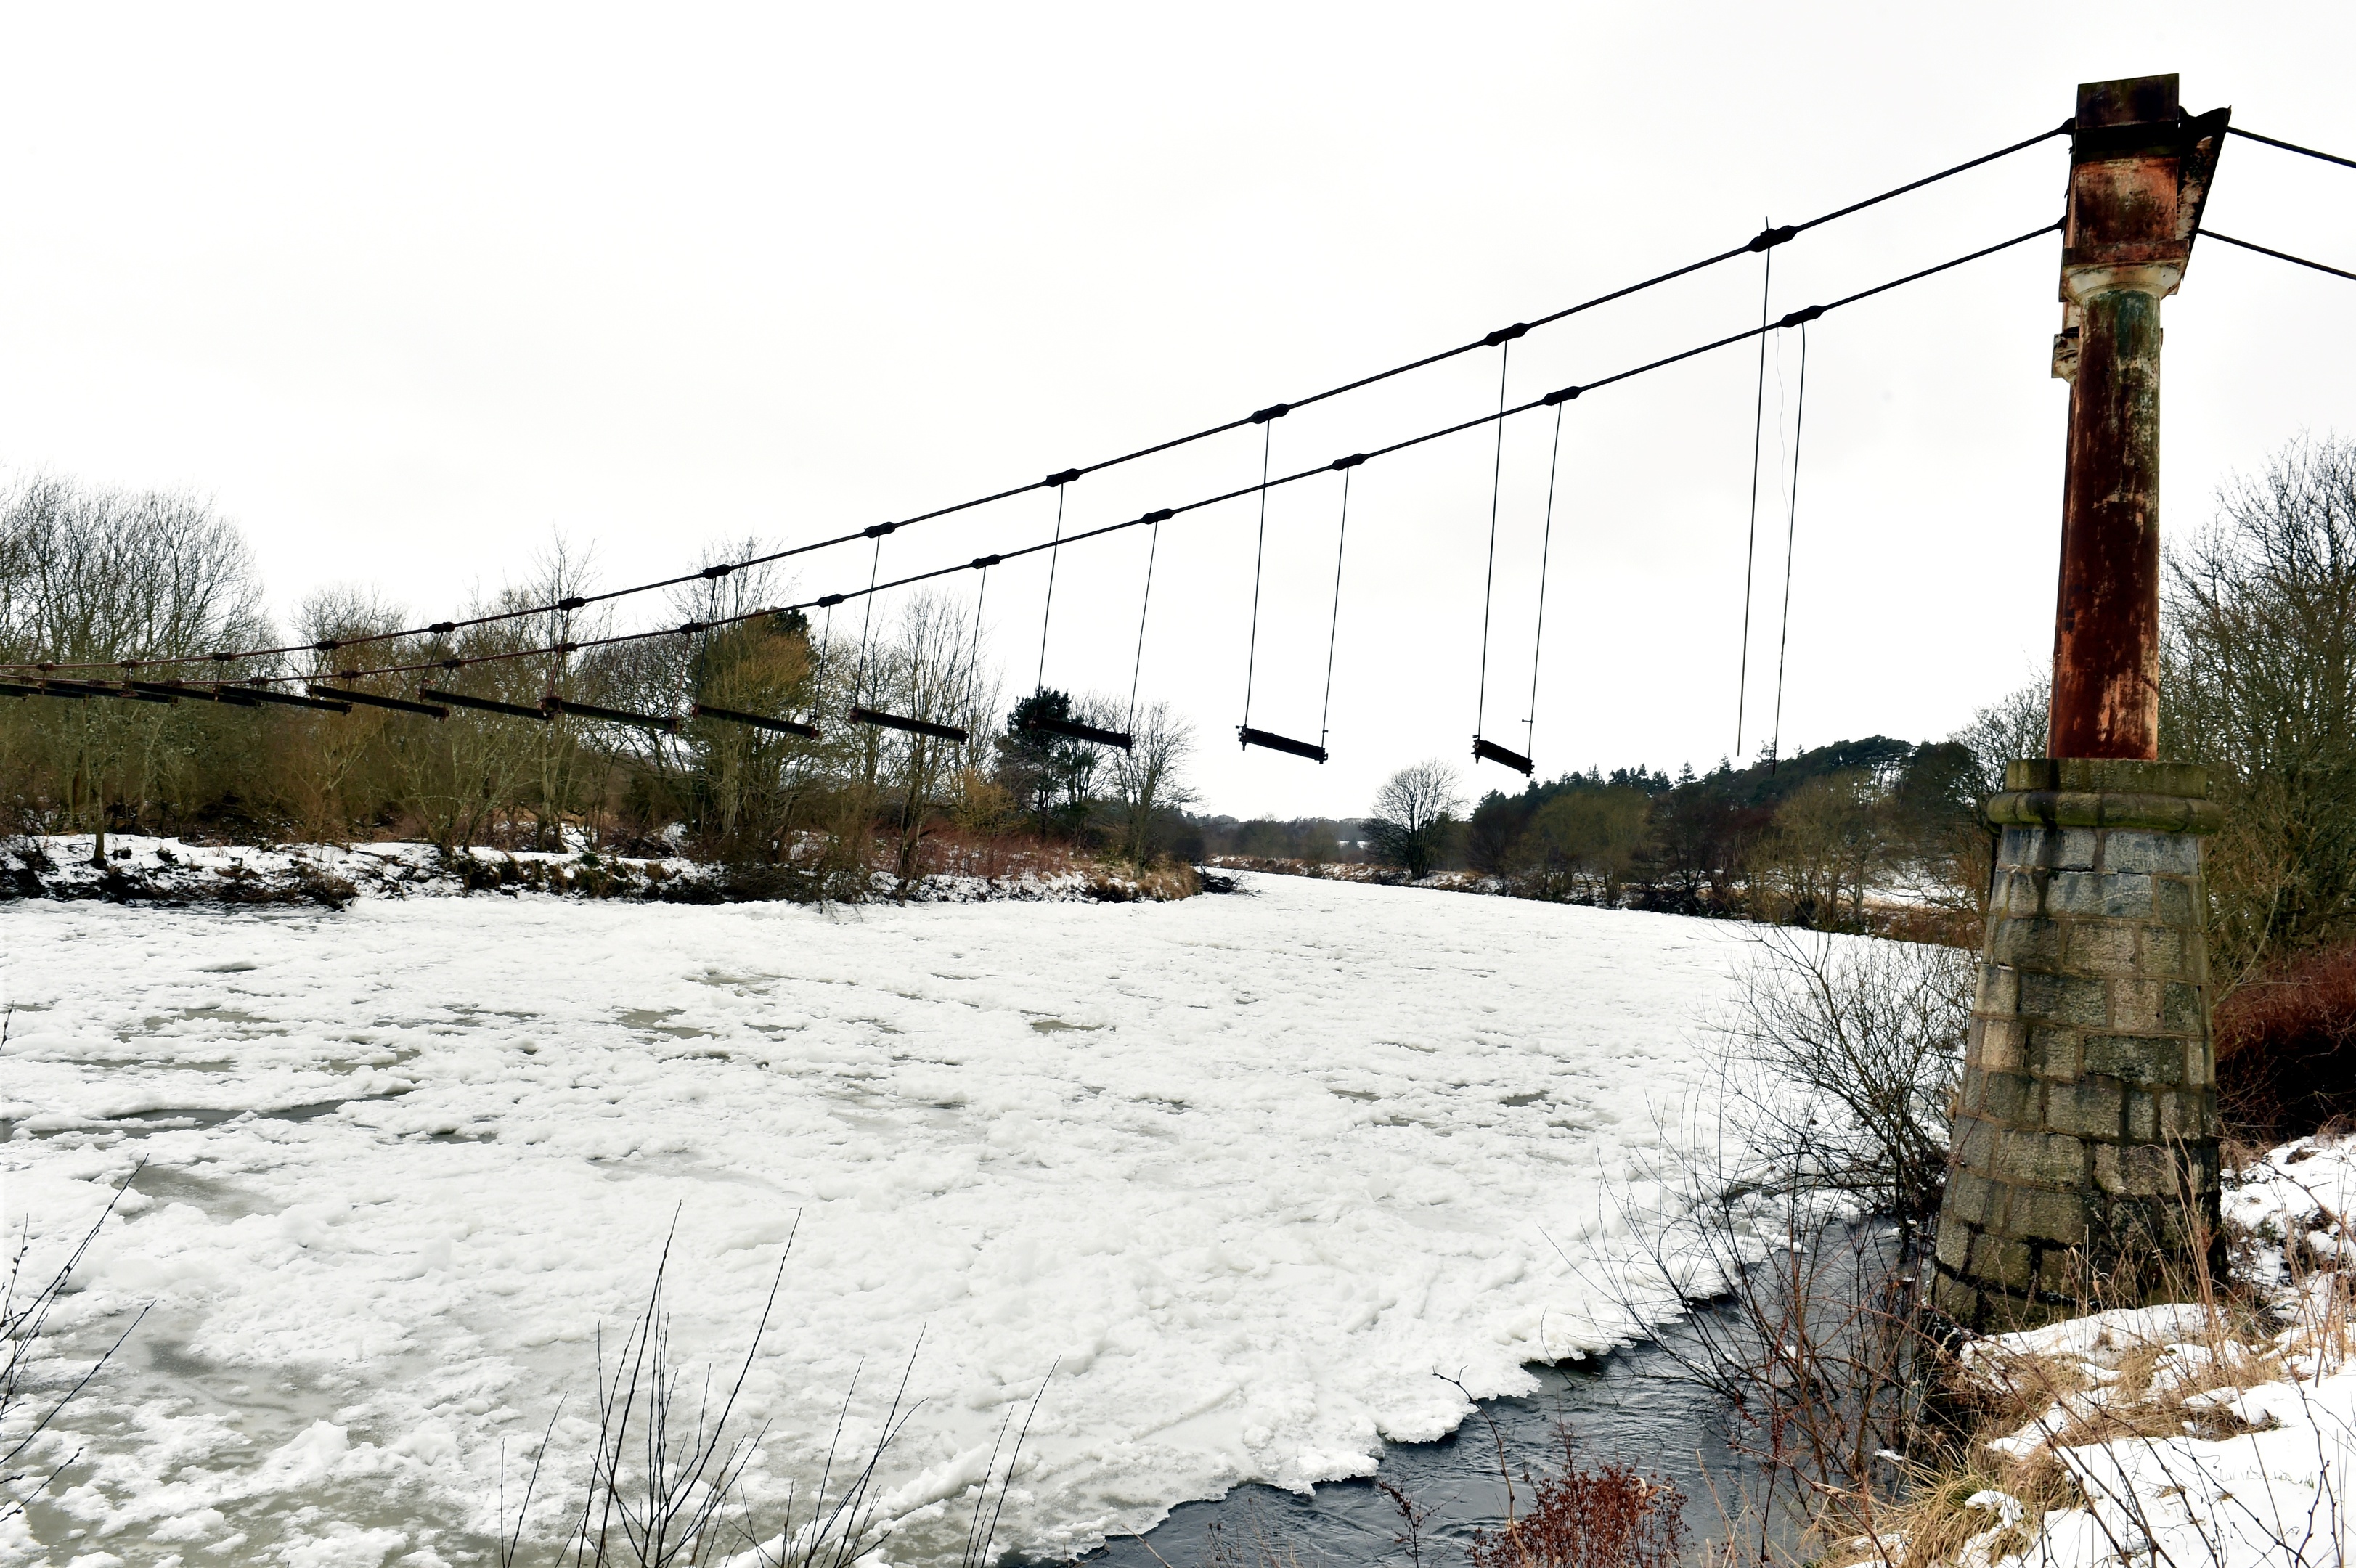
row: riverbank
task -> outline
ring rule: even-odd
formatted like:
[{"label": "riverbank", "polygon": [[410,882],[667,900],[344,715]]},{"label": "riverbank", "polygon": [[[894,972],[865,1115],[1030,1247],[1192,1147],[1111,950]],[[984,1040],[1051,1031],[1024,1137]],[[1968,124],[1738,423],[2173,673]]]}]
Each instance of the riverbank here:
[{"label": "riverbank", "polygon": [[0,900],[36,899],[173,905],[342,907],[355,900],[538,895],[576,900],[697,903],[771,901],[1023,902],[1134,902],[1186,898],[1202,890],[1194,869],[1179,865],[1138,872],[1063,853],[1024,853],[1002,875],[961,869],[931,869],[904,883],[890,872],[808,869],[789,859],[776,865],[731,866],[681,857],[620,856],[583,848],[549,852],[471,846],[450,849],[418,842],[255,845],[192,842],[177,837],[109,834],[103,864],[94,861],[91,835],[50,836],[0,843]]}]

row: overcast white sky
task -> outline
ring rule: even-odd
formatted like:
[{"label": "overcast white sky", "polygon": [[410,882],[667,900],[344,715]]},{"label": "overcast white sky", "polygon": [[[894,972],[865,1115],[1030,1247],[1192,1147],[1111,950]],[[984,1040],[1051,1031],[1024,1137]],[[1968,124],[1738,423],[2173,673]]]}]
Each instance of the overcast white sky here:
[{"label": "overcast white sky", "polygon": [[[723,537],[796,542],[1006,486],[1302,394],[1561,306],[2058,123],[2081,80],[2177,69],[2188,106],[2343,153],[2356,149],[2356,8],[2333,6],[1221,5],[1178,6],[11,7],[0,121],[0,464],[207,493],[248,532],[282,612],[324,583],[359,582],[435,617],[518,575],[558,532],[593,549],[606,585],[669,572]],[[1814,329],[1783,725],[1785,750],[1866,733],[1940,736],[2040,666],[2050,641],[2065,388],[2047,379],[2059,241],[2043,241],[1829,317]],[[1756,360],[1739,347],[1580,400],[1567,418],[1536,730],[1525,732],[1549,425],[1526,415],[1506,435],[1486,732],[1557,772],[1594,763],[1708,764],[1733,746]],[[1483,432],[1358,471],[1326,766],[1238,748],[1256,512],[1235,503],[1165,528],[1142,680],[1195,720],[1205,805],[1237,814],[1358,813],[1387,771],[1430,753],[1462,758],[1473,728],[1493,448]],[[2166,520],[2179,534],[2205,521],[2218,484],[2301,430],[2356,432],[2356,286],[2208,244],[2167,313]],[[2058,216],[2066,156],[2060,140],[1777,251],[1777,313],[1926,265]],[[1319,723],[1338,484],[1315,481],[1272,501],[1253,723],[1313,738]],[[1756,321],[1760,266],[1748,259],[1517,343],[1513,398],[1600,376]],[[2236,141],[2226,151],[2209,219],[2223,231],[2356,267],[2356,175]],[[1063,557],[1048,682],[1126,693],[1146,537],[1139,530]],[[1494,408],[1497,356],[1487,351],[1275,425],[1280,471]],[[1080,483],[1068,498],[1075,530],[1256,478],[1257,431]],[[1044,539],[1055,501],[1043,492],[894,537],[885,573]],[[991,574],[989,641],[1019,687],[1038,659],[1044,560]],[[1784,530],[1763,506],[1748,751],[1769,723]],[[861,584],[868,563],[849,551],[801,563],[804,593]],[[1788,418],[1798,343],[1783,334],[1768,380]],[[1789,438],[1768,433],[1768,491]]]}]

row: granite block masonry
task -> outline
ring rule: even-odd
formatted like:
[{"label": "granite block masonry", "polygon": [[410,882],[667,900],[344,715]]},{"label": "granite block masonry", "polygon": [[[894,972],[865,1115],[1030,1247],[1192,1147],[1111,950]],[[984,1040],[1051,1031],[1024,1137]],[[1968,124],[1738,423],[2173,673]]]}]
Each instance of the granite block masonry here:
[{"label": "granite block masonry", "polygon": [[2008,763],[2006,792],[1990,799],[1986,812],[2001,834],[1935,1253],[1934,1305],[1964,1327],[1988,1333],[2076,1314],[2092,1294],[2112,1306],[2158,1298],[2203,1250],[2216,1264],[2219,1170],[2213,1051],[2210,1027],[2201,840],[2223,823],[2201,767],[2131,760],[2035,760]]}]

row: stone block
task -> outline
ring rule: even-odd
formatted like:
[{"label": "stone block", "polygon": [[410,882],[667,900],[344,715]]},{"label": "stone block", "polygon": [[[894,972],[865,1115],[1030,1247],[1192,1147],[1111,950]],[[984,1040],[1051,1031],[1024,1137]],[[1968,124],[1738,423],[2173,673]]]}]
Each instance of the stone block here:
[{"label": "stone block", "polygon": [[2178,1178],[2174,1163],[2167,1150],[2151,1144],[2119,1145],[2117,1168],[2118,1192],[2132,1198],[2172,1197],[2177,1192]]},{"label": "stone block", "polygon": [[2183,1081],[2184,1042],[2176,1038],[2089,1034],[2081,1042],[2083,1071],[2088,1076],[2104,1076],[2136,1084],[2173,1084]]},{"label": "stone block", "polygon": [[2137,965],[2138,974],[2161,978],[2185,977],[2185,945],[2181,933],[2164,926],[2143,926],[2137,933],[2139,952]]},{"label": "stone block", "polygon": [[2196,923],[2196,883],[2188,879],[2169,878],[2154,878],[2153,884],[2155,918],[2178,929],[2191,928]]},{"label": "stone block", "polygon": [[2123,1136],[2130,1143],[2147,1143],[2159,1136],[2159,1110],[2161,1094],[2141,1088],[2128,1088],[2123,1092]]},{"label": "stone block", "polygon": [[2031,1080],[2013,1072],[1991,1072],[1980,1073],[1978,1114],[1991,1121],[2016,1125],[2037,1112],[2037,1086]]},{"label": "stone block", "polygon": [[1997,849],[1997,863],[2000,868],[2037,866],[2042,863],[2044,829],[2015,826],[2002,828]]},{"label": "stone block", "polygon": [[2165,983],[2160,1001],[2160,1024],[2169,1033],[2206,1036],[2209,1032],[2208,1007],[2201,988],[2192,984],[2181,982]]},{"label": "stone block", "polygon": [[2083,1236],[2070,1247],[2046,1250],[2037,1260],[2036,1275],[2038,1289],[2051,1294],[2073,1297],[2082,1296],[2087,1281]]},{"label": "stone block", "polygon": [[[2019,991],[2019,1012],[2026,1017],[2059,1024],[2098,1028],[2110,1021],[2111,984],[2098,977],[2024,972],[2017,976]],[[2156,985],[2152,1000],[2156,1024],[2159,1006]]]},{"label": "stone block", "polygon": [[1954,1162],[1958,1168],[1983,1172],[1992,1172],[1997,1168],[1997,1128],[1987,1120],[1976,1118],[1966,1118],[1958,1125],[1954,1137]]},{"label": "stone block", "polygon": [[2078,974],[2132,976],[2137,973],[2136,930],[2130,927],[2072,923],[2067,929],[2066,968]]},{"label": "stone block", "polygon": [[2097,916],[2103,914],[2105,905],[2105,879],[2094,871],[2062,871],[2051,874],[2045,891],[2046,912],[2058,915]]},{"label": "stone block", "polygon": [[2067,827],[2049,832],[2044,864],[2051,869],[2094,869],[2098,862],[2100,839],[2095,829],[2084,827]]},{"label": "stone block", "polygon": [[2213,1050],[2207,1042],[2195,1038],[2174,1040],[2180,1052],[2181,1083],[2191,1088],[2206,1088],[2214,1084]]},{"label": "stone block", "polygon": [[2121,828],[2106,832],[2103,859],[2104,869],[2114,872],[2139,872],[2182,876],[2197,875],[2199,871],[2199,838],[2189,834]]},{"label": "stone block", "polygon": [[2019,1072],[2024,1064],[2023,1040],[2027,1027],[2018,1019],[1975,1016],[1972,1021],[1969,1058],[1990,1072]]},{"label": "stone block", "polygon": [[2117,1030],[2138,1033],[2178,1032],[2165,1019],[2165,981],[2136,978],[2109,981],[2110,1022]]},{"label": "stone block", "polygon": [[2046,1097],[2046,1125],[2056,1131],[2084,1139],[2115,1139],[2121,1136],[2123,1125],[2123,1092],[2118,1083],[2090,1079],[2072,1084],[2050,1084]]},{"label": "stone block", "polygon": [[2103,879],[2101,913],[2107,918],[2145,920],[2155,919],[2155,879],[2145,873],[2112,873]]},{"label": "stone block", "polygon": [[1976,1232],[1975,1227],[1957,1219],[1943,1217],[1934,1254],[1938,1262],[1952,1269],[1962,1270],[1965,1266],[1971,1243]]},{"label": "stone block", "polygon": [[2028,971],[2052,971],[2060,965],[2062,955],[2062,927],[2055,921],[2041,917],[2008,918],[1997,923],[1988,934],[1988,957]]},{"label": "stone block", "polygon": [[2023,1061],[2028,1072],[2041,1079],[2064,1083],[2073,1082],[2082,1075],[2080,1034],[2073,1029],[2034,1024],[2027,1028]]},{"label": "stone block", "polygon": [[2019,972],[2002,965],[1983,963],[1980,966],[1975,1001],[1975,1010],[1987,1016],[2004,1016],[2018,1013],[2020,1008],[2020,987]]},{"label": "stone block", "polygon": [[2034,1257],[2028,1244],[1983,1232],[1973,1238],[1965,1271],[1978,1280],[2026,1292],[2034,1285]]},{"label": "stone block", "polygon": [[2083,1247],[2087,1237],[2087,1211],[2084,1199],[2073,1191],[2018,1189],[2010,1193],[2004,1221],[2004,1233],[2014,1240],[2051,1242],[2064,1247]]},{"label": "stone block", "polygon": [[1983,1228],[1989,1224],[1998,1191],[1996,1184],[1972,1172],[1958,1169],[1949,1172],[1948,1185],[1943,1204],[1942,1236],[1945,1231],[1949,1220]]},{"label": "stone block", "polygon": [[2061,1189],[2083,1183],[2086,1172],[2085,1147],[2077,1136],[2057,1132],[2006,1131],[1996,1139],[1997,1170],[2004,1177]]},{"label": "stone block", "polygon": [[2008,917],[2032,917],[2043,912],[2044,892],[2038,874],[2029,870],[1998,870],[1990,906]]}]

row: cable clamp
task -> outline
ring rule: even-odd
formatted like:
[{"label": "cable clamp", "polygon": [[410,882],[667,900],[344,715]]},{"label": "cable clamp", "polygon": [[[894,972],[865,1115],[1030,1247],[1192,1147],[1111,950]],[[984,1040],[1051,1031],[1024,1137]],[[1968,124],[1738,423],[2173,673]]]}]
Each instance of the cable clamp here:
[{"label": "cable clamp", "polygon": [[727,577],[734,569],[734,564],[723,563],[704,569],[699,575],[704,579],[711,580]]},{"label": "cable clamp", "polygon": [[561,655],[568,655],[579,650],[580,645],[576,642],[566,641],[554,644],[550,651]]},{"label": "cable clamp", "polygon": [[1762,252],[1775,246],[1787,242],[1795,237],[1797,230],[1793,225],[1764,229],[1750,241],[1746,249],[1753,252]]},{"label": "cable clamp", "polygon": [[820,597],[816,603],[818,607],[830,608],[844,602],[845,595],[841,593],[832,593]]},{"label": "cable clamp", "polygon": [[[342,645],[335,639],[323,639],[312,645],[316,651],[327,652],[335,651]],[[125,667],[132,667],[130,664],[126,662]]]},{"label": "cable clamp", "polygon": [[429,634],[439,635],[448,635],[455,630],[455,623],[446,621],[433,624],[426,628]]},{"label": "cable clamp", "polygon": [[1146,524],[1151,525],[1169,520],[1175,515],[1173,509],[1166,507],[1146,513],[1139,520]]},{"label": "cable clamp", "polygon": [[1329,466],[1335,472],[1344,471],[1361,465],[1367,461],[1367,455],[1362,452],[1336,459]]},{"label": "cable clamp", "polygon": [[1043,482],[1049,487],[1056,487],[1076,482],[1083,475],[1081,470],[1076,467],[1051,474]]},{"label": "cable clamp", "polygon": [[1489,332],[1483,340],[1483,345],[1489,347],[1498,347],[1525,336],[1529,329],[1526,323],[1517,323]]},{"label": "cable clamp", "polygon": [[895,531],[898,525],[894,522],[886,521],[862,529],[863,536],[872,539],[879,539]]},{"label": "cable clamp", "polygon": [[1819,319],[1826,313],[1823,305],[1812,305],[1788,314],[1778,324],[1781,328],[1789,328]]},{"label": "cable clamp", "polygon": [[1549,392],[1540,400],[1544,406],[1556,406],[1580,397],[1583,389],[1576,384]]},{"label": "cable clamp", "polygon": [[994,553],[973,559],[969,563],[970,568],[976,570],[984,570],[991,566],[1000,564],[1002,559],[1001,555]]},{"label": "cable clamp", "polygon": [[439,667],[455,670],[464,667],[467,661],[455,656],[439,661]]},{"label": "cable clamp", "polygon": [[[213,652],[209,656],[214,662],[226,663],[234,661],[238,656],[230,652]],[[39,667],[47,669],[57,667],[53,665],[45,665]]]},{"label": "cable clamp", "polygon": [[[555,607],[558,611],[566,612],[574,611],[584,607],[587,602],[585,598],[578,596],[570,596],[558,602]],[[439,629],[447,629],[447,626]]]},{"label": "cable clamp", "polygon": [[706,629],[705,624],[695,621],[689,621],[681,624],[676,630],[680,635],[691,636]]},{"label": "cable clamp", "polygon": [[1283,417],[1290,411],[1290,404],[1280,402],[1252,412],[1248,421],[1255,424],[1264,424],[1273,420]]}]

